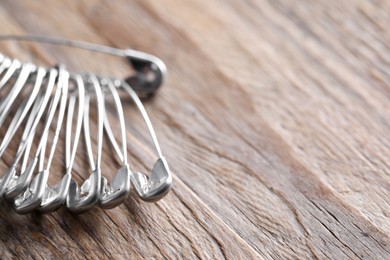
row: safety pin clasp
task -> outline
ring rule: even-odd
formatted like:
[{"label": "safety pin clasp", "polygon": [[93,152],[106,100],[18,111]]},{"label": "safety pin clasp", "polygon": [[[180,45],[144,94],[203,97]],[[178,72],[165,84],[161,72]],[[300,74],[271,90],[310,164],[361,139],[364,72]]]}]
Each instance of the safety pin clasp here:
[{"label": "safety pin clasp", "polygon": [[19,214],[25,214],[30,212],[40,206],[43,199],[44,194],[49,173],[47,170],[43,170],[36,175],[33,179],[29,187],[20,195],[15,199],[14,203],[14,207],[15,211]]},{"label": "safety pin clasp", "polygon": [[155,93],[160,86],[162,85],[167,73],[166,67],[163,61],[157,57],[149,54],[130,49],[124,51],[125,56],[136,72],[136,74],[125,79],[126,82],[142,97],[148,97]]},{"label": "safety pin clasp", "polygon": [[101,174],[100,169],[95,169],[91,174],[88,179],[87,178],[79,189],[77,183],[73,180],[71,180],[69,188],[69,193],[67,197],[67,206],[70,211],[74,213],[81,213],[89,209],[98,202],[101,188],[100,183],[101,185]]},{"label": "safety pin clasp", "polygon": [[34,157],[28,165],[24,172],[21,173],[20,176],[15,176],[15,174],[13,174],[13,178],[11,180],[8,184],[4,193],[4,196],[8,199],[13,199],[20,194],[25,191],[32,179],[35,167],[38,161],[38,159]]},{"label": "safety pin clasp", "polygon": [[157,201],[166,195],[170,191],[172,184],[172,176],[169,169],[168,165],[164,157],[160,157],[155,164],[152,170],[151,176],[149,177],[139,172],[134,173],[131,177],[137,194],[142,200],[149,202],[153,202]]},{"label": "safety pin clasp", "polygon": [[102,186],[101,196],[99,199],[99,203],[102,208],[110,209],[115,207],[121,204],[127,197],[130,191],[130,176],[131,174],[128,165],[125,165],[119,168],[114,177],[110,185],[105,177],[102,177],[102,181],[101,188]]},{"label": "safety pin clasp", "polygon": [[46,187],[40,207],[38,209],[39,211],[44,213],[49,212],[51,212],[59,209],[66,201],[70,184],[71,182],[71,175],[69,174],[65,174],[67,175],[64,175],[60,182],[59,182],[53,187]]}]

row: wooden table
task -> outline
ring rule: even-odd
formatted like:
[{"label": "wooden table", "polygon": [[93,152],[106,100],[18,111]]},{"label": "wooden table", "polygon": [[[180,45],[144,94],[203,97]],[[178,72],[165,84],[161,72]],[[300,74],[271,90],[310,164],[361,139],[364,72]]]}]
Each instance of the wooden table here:
[{"label": "wooden table", "polygon": [[[292,258],[347,259],[390,259],[390,19],[390,2],[385,0],[313,1],[196,1],[124,1],[7,1],[0,4],[1,33],[38,34],[71,38],[123,48],[130,47],[157,55],[166,62],[169,72],[168,80],[156,96],[145,103],[174,176],[174,187],[167,197],[154,205],[141,202],[131,195],[121,207],[105,211],[98,209],[79,215],[72,215],[64,208],[50,215],[16,215],[6,202],[2,202],[0,213],[0,258],[67,258],[117,258],[288,259]],[[27,48],[17,42],[1,44],[3,52],[23,60],[53,64],[60,62],[75,70],[88,70],[107,75],[124,76],[129,68],[117,60],[76,50],[43,45]],[[128,140],[132,169],[150,171],[154,159],[153,150],[141,118],[130,105],[126,110],[133,124],[129,125]],[[116,166],[108,161],[104,175],[114,174]],[[78,181],[86,177],[84,172],[76,171],[75,175]],[[75,165],[83,164],[81,155]],[[112,151],[105,149],[108,157]]]}]

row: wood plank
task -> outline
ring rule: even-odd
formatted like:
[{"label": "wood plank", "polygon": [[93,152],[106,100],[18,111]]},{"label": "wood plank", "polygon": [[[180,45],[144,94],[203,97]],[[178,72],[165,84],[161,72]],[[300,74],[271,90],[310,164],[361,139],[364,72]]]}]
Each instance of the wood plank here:
[{"label": "wood plank", "polygon": [[[123,206],[109,211],[95,210],[76,217],[65,210],[46,216],[17,216],[3,202],[1,214],[1,257],[23,256],[53,258],[63,255],[91,257],[170,258],[350,258],[388,258],[390,254],[390,206],[388,199],[390,194],[389,105],[389,15],[390,7],[387,2],[345,1],[298,2],[274,1],[134,1],[119,1],[44,2],[8,1],[2,3],[3,33],[12,32],[42,33],[80,39],[125,48],[129,46],[161,56],[169,68],[168,80],[157,96],[146,104],[175,178],[174,190],[158,204],[145,204],[130,197]],[[37,46],[36,59],[64,62],[73,69],[86,69],[105,74],[126,75],[127,68],[113,58],[101,63],[89,54],[67,49]],[[125,112],[132,123],[128,125],[129,153],[135,169],[150,169],[154,156],[142,120],[129,105]],[[75,169],[79,180],[85,178],[80,157]],[[9,52],[19,55],[15,44],[6,44]],[[114,172],[115,164],[107,162],[107,172]],[[110,149],[105,148],[104,156],[111,156]],[[20,247],[20,241],[30,247]]]}]

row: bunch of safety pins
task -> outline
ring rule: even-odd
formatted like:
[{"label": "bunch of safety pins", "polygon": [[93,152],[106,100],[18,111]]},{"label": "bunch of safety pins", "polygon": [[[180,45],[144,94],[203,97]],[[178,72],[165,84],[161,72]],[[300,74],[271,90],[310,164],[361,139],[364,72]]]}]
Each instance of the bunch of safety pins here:
[{"label": "bunch of safety pins", "polygon": [[[16,40],[42,42],[52,44],[57,44],[110,54],[126,58],[133,67],[135,74],[125,80],[101,76],[90,73],[71,73],[62,65],[50,68],[45,68],[0,55],[0,153],[0,157],[10,152],[10,146],[16,147],[12,163],[7,166],[7,170],[0,174],[0,196],[10,201],[17,213],[22,214],[34,211],[47,212],[55,211],[64,205],[72,212],[81,213],[97,205],[106,209],[120,205],[129,195],[131,185],[135,190],[135,194],[144,201],[153,202],[159,200],[169,192],[172,184],[172,177],[165,159],[162,154],[152,125],[138,94],[144,96],[152,94],[162,84],[166,69],[164,63],[155,56],[132,50],[123,50],[76,41],[30,35],[21,36],[11,35],[1,35],[0,40]],[[154,144],[158,158],[149,175],[138,172],[132,172],[128,163],[125,118],[122,99],[131,97],[147,126]],[[102,149],[104,137],[108,140],[121,164],[110,183],[101,173]],[[89,176],[80,187],[72,176],[76,156],[82,156],[78,150],[78,144],[81,139],[85,140],[86,155],[90,170]],[[47,183],[54,158],[58,153],[58,146],[61,129],[65,129],[65,150],[60,159],[64,160],[65,168],[60,180],[52,187]],[[106,112],[106,98],[114,99],[115,112],[120,128],[120,138],[114,134]],[[97,115],[96,131],[90,131],[91,110]],[[96,140],[97,144],[92,149],[92,140]],[[19,133],[20,139],[14,137]]]}]

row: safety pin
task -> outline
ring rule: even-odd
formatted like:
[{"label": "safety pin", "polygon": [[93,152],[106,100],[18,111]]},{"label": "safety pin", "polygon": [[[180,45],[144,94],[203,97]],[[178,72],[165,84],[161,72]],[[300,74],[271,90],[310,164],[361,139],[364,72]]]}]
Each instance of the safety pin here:
[{"label": "safety pin", "polygon": [[99,81],[95,75],[91,74],[88,78],[88,84],[93,87],[96,95],[96,101],[98,117],[97,130],[97,148],[96,161],[93,157],[91,137],[89,126],[89,121],[90,93],[86,94],[85,99],[83,122],[83,128],[89,164],[92,171],[89,177],[84,182],[79,189],[76,182],[72,179],[70,185],[67,200],[67,208],[74,213],[80,213],[94,206],[98,202],[101,190],[101,159],[103,140],[104,110],[104,102]]},{"label": "safety pin", "polygon": [[115,83],[116,87],[125,90],[130,96],[136,105],[142,116],[147,126],[149,132],[153,141],[157,154],[159,158],[154,165],[150,177],[147,176],[142,173],[138,172],[133,173],[131,176],[132,183],[134,184],[137,194],[142,200],[150,202],[154,202],[160,199],[166,195],[169,191],[172,185],[172,176],[165,158],[162,154],[154,129],[152,125],[149,117],[141,101],[135,92],[132,88],[126,81],[120,80],[116,80]]},{"label": "safety pin", "polygon": [[[4,197],[3,196],[9,184],[13,179],[17,178],[17,176],[14,176],[15,174],[18,163],[26,149],[26,147],[28,151],[30,146],[31,148],[31,144],[33,140],[29,134],[31,133],[34,128],[34,120],[36,117],[35,112],[36,114],[38,110],[40,105],[37,103],[35,103],[31,111],[24,129],[18,148],[16,152],[16,157],[12,164],[6,171],[4,175],[0,180],[0,197]],[[25,168],[25,167],[22,166],[23,172]],[[0,154],[1,158],[2,154]]]},{"label": "safety pin", "polygon": [[115,108],[119,120],[121,135],[122,151],[121,151],[112,131],[108,118],[107,114],[107,110],[105,110],[104,117],[104,128],[109,139],[122,164],[114,176],[110,185],[105,177],[102,177],[102,191],[99,199],[99,203],[101,208],[112,208],[122,203],[127,197],[130,191],[130,180],[131,172],[129,168],[127,157],[127,152],[126,133],[125,122],[122,105],[120,99],[119,95],[111,79],[106,78],[102,80],[102,84],[111,94],[114,100]]},{"label": "safety pin", "polygon": [[[15,199],[14,204],[15,211],[20,214],[24,214],[37,209],[41,204],[46,188],[51,165],[53,160],[59,137],[65,113],[67,101],[68,89],[69,74],[63,67],[59,67],[59,77],[57,85],[58,89],[62,91],[53,98],[53,102],[49,109],[48,115],[44,124],[43,136],[38,145],[35,156],[30,163],[30,169],[34,169],[39,157],[39,163],[38,172],[31,182],[27,190],[17,198]],[[46,165],[44,165],[45,153],[47,142],[47,138],[50,130],[50,126],[57,110],[58,109],[57,123],[54,132],[54,134],[49,154]],[[59,97],[59,100],[56,98]]]},{"label": "safety pin", "polygon": [[[42,212],[49,212],[54,211],[60,208],[66,201],[68,193],[72,175],[72,170],[78,146],[81,129],[83,120],[84,106],[84,96],[85,98],[84,86],[82,78],[80,75],[71,75],[71,79],[75,81],[74,83],[77,85],[77,89],[72,92],[69,99],[68,104],[68,109],[66,127],[65,156],[66,172],[61,181],[56,184],[53,188],[47,187],[45,191],[43,196],[43,200],[38,210]],[[74,136],[73,147],[71,152],[71,144],[72,122],[74,114],[74,110],[76,102],[78,96],[78,111],[76,120],[76,124]]]},{"label": "safety pin", "polygon": [[[21,172],[25,172],[24,171],[27,167],[28,154],[26,157],[26,154],[31,148],[33,138],[35,134],[35,130],[39,123],[39,121],[43,114],[51,96],[53,87],[58,74],[56,69],[50,69],[49,76],[46,87],[44,88],[45,94],[42,96],[38,95],[35,101],[31,111],[21,139],[21,144],[19,147],[20,152],[25,151],[25,157],[22,164]],[[17,125],[21,126],[20,123],[15,123],[12,121],[6,134],[7,138],[5,138],[0,146],[0,158],[12,139],[18,128]],[[40,87],[41,81],[40,77],[37,77],[36,87]],[[19,115],[17,111],[14,119]],[[26,142],[29,137],[31,142]],[[10,133],[8,136],[8,131]]]},{"label": "safety pin", "polygon": [[[145,97],[152,95],[162,84],[165,78],[166,72],[166,66],[158,57],[142,52],[130,49],[125,49],[125,50],[79,41],[36,35],[0,35],[0,40],[28,41],[59,45],[77,48],[126,58],[137,73],[135,75],[127,77],[126,80],[140,96]],[[1,83],[0,88],[1,90]]]},{"label": "safety pin", "polygon": [[[15,197],[13,203],[14,208],[17,213],[21,214],[25,214],[33,210],[39,206],[41,194],[39,194],[39,186],[48,178],[48,174],[41,174],[44,170],[44,161],[45,157],[47,140],[48,136],[48,131],[43,131],[39,141],[44,144],[41,150],[37,149],[35,156],[39,158],[38,174],[32,180],[28,185],[25,191]],[[35,163],[33,167],[27,167],[27,160],[28,160],[32,142],[30,141],[28,145],[25,150],[23,163],[21,168],[21,172],[25,172],[26,169],[29,169],[29,173],[32,174],[35,169]]]},{"label": "safety pin", "polygon": [[[39,142],[36,150],[35,155],[29,163],[25,171],[21,173],[20,177],[13,180],[8,187],[5,193],[5,198],[12,199],[24,192],[28,186],[30,182],[33,175],[34,170],[39,158],[40,151],[46,144],[44,138],[41,138]],[[67,85],[63,85],[61,79],[57,84],[57,89],[55,93],[50,102],[47,114],[46,119],[43,126],[43,134],[49,131],[51,123],[54,117],[56,110],[57,106],[61,98],[61,102],[67,102],[62,98],[67,92]],[[34,122],[34,128],[29,137],[31,139],[33,138],[38,124],[43,112],[44,112],[45,107],[41,107],[38,112]],[[69,73],[60,67],[59,72],[59,78],[65,77]],[[44,181],[45,175],[48,173],[44,172],[36,175],[43,178],[42,181]],[[35,198],[39,195],[42,196],[42,194],[37,194],[36,192],[31,195]]]}]

